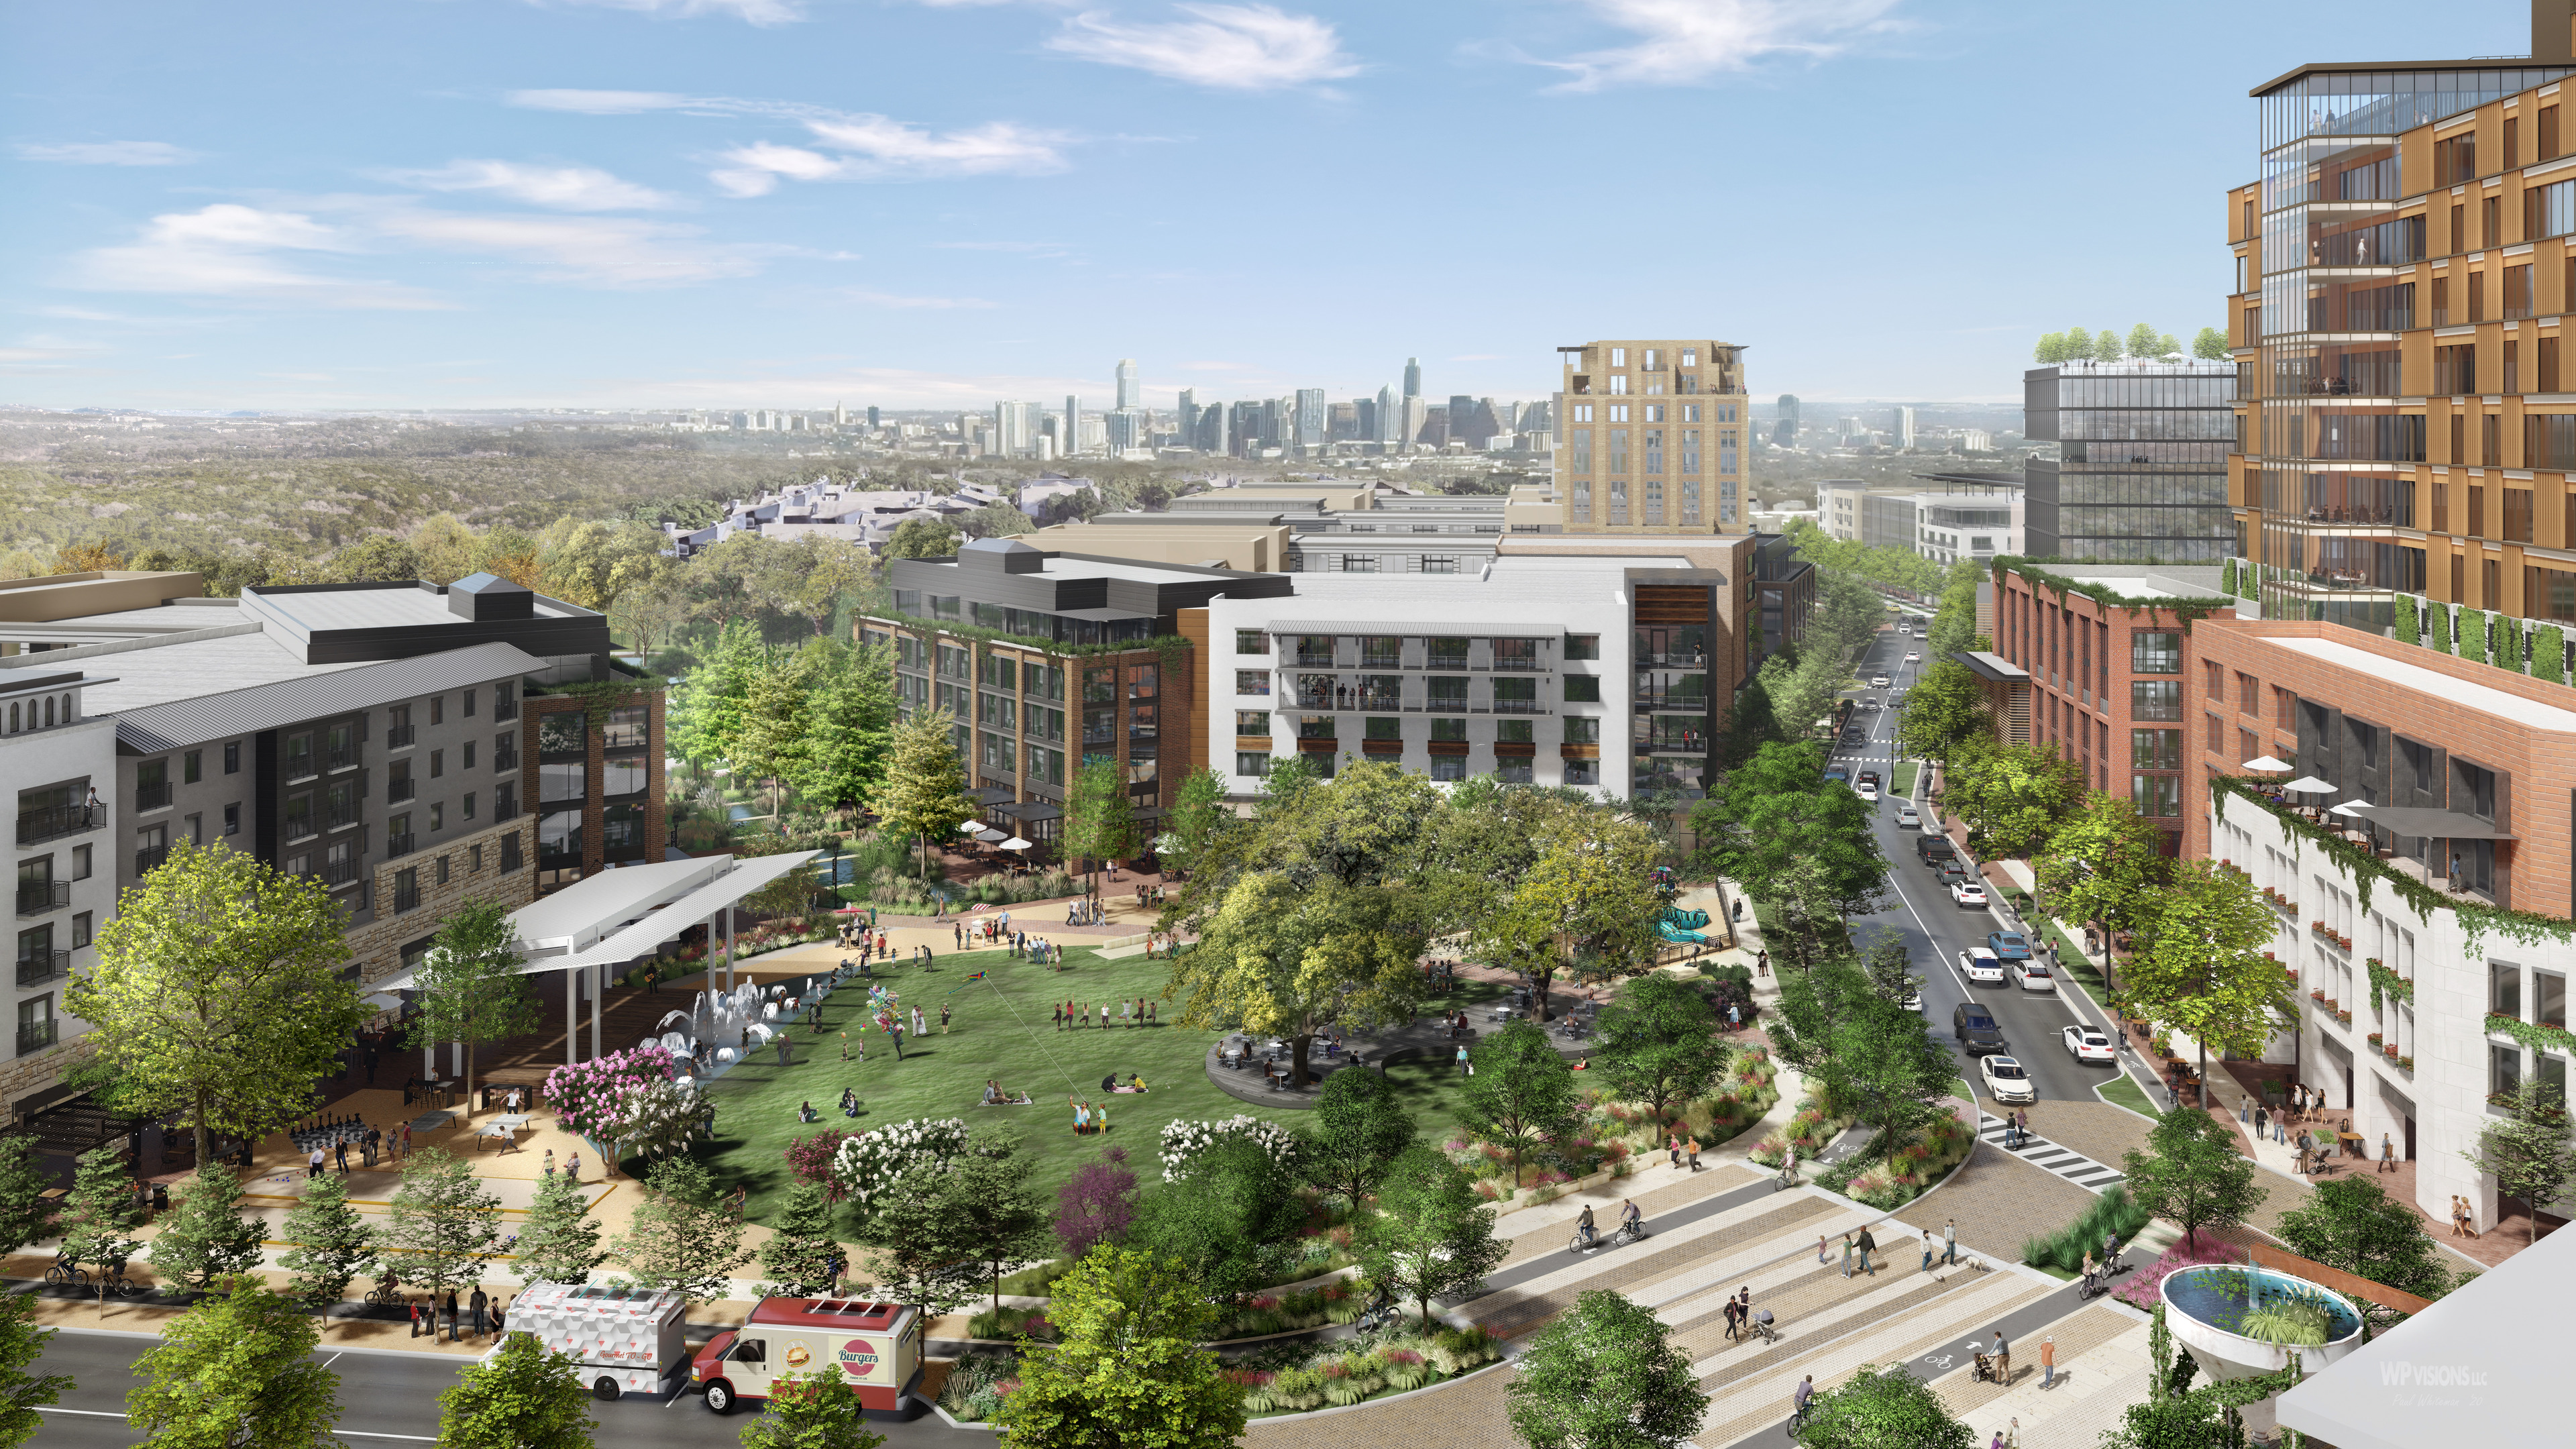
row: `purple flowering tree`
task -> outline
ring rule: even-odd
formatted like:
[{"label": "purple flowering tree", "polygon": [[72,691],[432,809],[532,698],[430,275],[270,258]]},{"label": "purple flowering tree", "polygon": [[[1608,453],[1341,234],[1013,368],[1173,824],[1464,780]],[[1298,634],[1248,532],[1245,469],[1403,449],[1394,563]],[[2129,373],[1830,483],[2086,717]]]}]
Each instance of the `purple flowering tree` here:
[{"label": "purple flowering tree", "polygon": [[1125,1165],[1126,1154],[1123,1148],[1108,1148],[1102,1161],[1086,1164],[1060,1190],[1053,1229],[1071,1257],[1081,1258],[1099,1243],[1120,1241],[1133,1218],[1136,1177]]}]

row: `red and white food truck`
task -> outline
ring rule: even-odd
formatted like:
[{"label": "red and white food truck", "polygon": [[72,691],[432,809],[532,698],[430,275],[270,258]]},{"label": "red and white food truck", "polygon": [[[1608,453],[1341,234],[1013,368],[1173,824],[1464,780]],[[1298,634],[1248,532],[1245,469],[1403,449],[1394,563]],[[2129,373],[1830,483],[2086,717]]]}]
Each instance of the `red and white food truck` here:
[{"label": "red and white food truck", "polygon": [[894,1412],[918,1381],[922,1366],[921,1322],[917,1310],[907,1305],[856,1299],[767,1298],[757,1305],[743,1328],[719,1334],[693,1357],[691,1383],[704,1393],[707,1407],[718,1414],[730,1412],[739,1399],[766,1399],[777,1380],[792,1375],[813,1376],[834,1365],[856,1389],[863,1409]]},{"label": "red and white food truck", "polygon": [[684,1336],[685,1296],[670,1291],[540,1283],[531,1285],[508,1306],[508,1331],[533,1335],[547,1351],[571,1354],[598,1399],[615,1399],[628,1392],[670,1394],[681,1388],[687,1351]]}]

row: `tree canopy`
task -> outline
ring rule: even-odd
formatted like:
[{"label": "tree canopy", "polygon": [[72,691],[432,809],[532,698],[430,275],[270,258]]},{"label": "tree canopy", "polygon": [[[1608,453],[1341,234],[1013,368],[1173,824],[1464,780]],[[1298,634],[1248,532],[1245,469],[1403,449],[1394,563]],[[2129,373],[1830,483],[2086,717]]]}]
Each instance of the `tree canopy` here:
[{"label": "tree canopy", "polygon": [[1095,1449],[1102,1445],[1153,1445],[1157,1449],[1231,1449],[1247,1424],[1240,1388],[1226,1380],[1215,1354],[1196,1345],[1213,1328],[1215,1308],[1186,1264],[1118,1247],[1099,1247],[1053,1285],[1048,1317],[1060,1336],[1059,1344],[1026,1346],[1020,1362],[1020,1387],[1004,1399],[994,1419],[1011,1449]]}]

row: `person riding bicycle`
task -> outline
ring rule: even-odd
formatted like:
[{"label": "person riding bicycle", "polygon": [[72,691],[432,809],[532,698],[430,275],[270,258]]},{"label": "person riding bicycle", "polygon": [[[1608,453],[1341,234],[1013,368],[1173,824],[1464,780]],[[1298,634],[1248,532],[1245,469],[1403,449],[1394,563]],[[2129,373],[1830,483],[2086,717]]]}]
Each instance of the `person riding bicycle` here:
[{"label": "person riding bicycle", "polygon": [[1620,1215],[1620,1231],[1641,1236],[1641,1211],[1631,1199],[1623,1199]]},{"label": "person riding bicycle", "polygon": [[2088,1247],[2083,1256],[2081,1273],[2082,1283],[2082,1296],[2088,1298],[2094,1293],[2097,1268],[2097,1262],[2092,1252]]},{"label": "person riding bicycle", "polygon": [[398,1287],[398,1275],[392,1267],[387,1267],[377,1282],[378,1287],[383,1296],[383,1302],[394,1303]]},{"label": "person riding bicycle", "polygon": [[1796,1432],[1810,1411],[1816,1392],[1811,1374],[1805,1377],[1793,1393],[1793,1408],[1792,1433]]},{"label": "person riding bicycle", "polygon": [[1578,1237],[1583,1246],[1589,1247],[1596,1237],[1596,1230],[1593,1208],[1587,1203],[1582,1209],[1577,1221],[1577,1231]]}]

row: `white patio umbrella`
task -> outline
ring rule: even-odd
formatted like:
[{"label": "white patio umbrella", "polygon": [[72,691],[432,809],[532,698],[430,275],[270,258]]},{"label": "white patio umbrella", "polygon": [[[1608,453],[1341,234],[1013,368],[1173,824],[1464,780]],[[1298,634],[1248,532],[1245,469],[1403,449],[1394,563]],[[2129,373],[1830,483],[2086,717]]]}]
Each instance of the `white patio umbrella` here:
[{"label": "white patio umbrella", "polygon": [[1015,836],[1002,841],[1000,848],[1007,850],[1024,850],[1032,848],[1032,842]]},{"label": "white patio umbrella", "polygon": [[2292,764],[2277,759],[2268,754],[2257,759],[2243,762],[2241,768],[2251,771],[2268,772],[2286,771],[2295,768]]},{"label": "white patio umbrella", "polygon": [[2313,776],[2303,776],[2281,787],[2288,791],[2300,793],[2313,793],[2333,791],[2337,786]]},{"label": "white patio umbrella", "polygon": [[976,833],[976,838],[981,842],[997,844],[1006,838],[1004,832],[992,829],[985,829]]},{"label": "white patio umbrella", "polygon": [[960,825],[959,829],[960,833],[971,834],[979,834],[988,828],[984,823],[978,820],[967,820]]},{"label": "white patio umbrella", "polygon": [[2364,817],[2367,809],[2360,802],[2348,801],[2332,807],[2328,813],[2349,817]]}]

